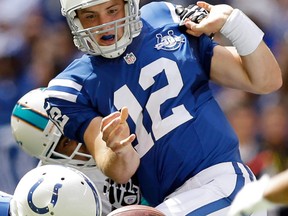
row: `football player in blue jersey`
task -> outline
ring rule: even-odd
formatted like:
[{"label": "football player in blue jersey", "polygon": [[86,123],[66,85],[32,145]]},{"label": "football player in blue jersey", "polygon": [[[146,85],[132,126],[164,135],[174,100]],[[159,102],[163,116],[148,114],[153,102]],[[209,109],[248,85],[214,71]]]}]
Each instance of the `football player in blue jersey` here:
[{"label": "football player in blue jersey", "polygon": [[33,169],[26,173],[20,180],[17,185],[13,195],[7,194],[0,191],[0,216],[41,216],[61,215],[78,216],[101,216],[102,205],[99,193],[91,180],[81,172],[75,169],[66,167],[59,165],[44,165]]},{"label": "football player in blue jersey", "polygon": [[[45,108],[49,116],[66,136],[84,143],[103,173],[119,183],[124,183],[136,174],[138,178],[141,192],[150,205],[154,206],[166,215],[225,215],[237,192],[247,183],[256,180],[252,172],[242,162],[239,151],[238,140],[236,135],[216,101],[209,86],[210,80],[220,85],[259,94],[266,94],[278,90],[282,84],[281,72],[275,58],[263,40],[264,33],[242,12],[225,4],[213,5],[200,1],[194,6],[181,11],[178,6],[165,2],[152,2],[139,9],[139,0],[61,0],[62,12],[66,18],[74,38],[74,44],[86,54],[71,63],[64,71],[51,80],[46,91],[47,97]],[[229,39],[234,46],[226,47],[216,43],[210,36],[219,32]],[[204,10],[208,13],[200,16]]]}]

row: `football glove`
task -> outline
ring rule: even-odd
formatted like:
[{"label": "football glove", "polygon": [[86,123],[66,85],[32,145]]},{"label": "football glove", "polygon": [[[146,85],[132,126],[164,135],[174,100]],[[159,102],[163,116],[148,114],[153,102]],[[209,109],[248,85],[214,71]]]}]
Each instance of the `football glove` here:
[{"label": "football glove", "polygon": [[141,196],[137,178],[136,179],[134,175],[126,184],[119,184],[109,178],[106,179],[104,185],[104,189],[103,191],[106,196],[111,204],[112,206],[112,210],[125,206],[129,205],[140,204],[141,200]]},{"label": "football glove", "polygon": [[181,31],[185,31],[186,29],[185,25],[184,24],[186,19],[190,19],[191,21],[196,23],[200,23],[202,19],[203,19],[207,16],[209,12],[206,10],[196,5],[192,4],[185,8],[183,6],[179,5],[176,6],[175,10],[176,14],[180,16],[180,20],[179,27]]}]

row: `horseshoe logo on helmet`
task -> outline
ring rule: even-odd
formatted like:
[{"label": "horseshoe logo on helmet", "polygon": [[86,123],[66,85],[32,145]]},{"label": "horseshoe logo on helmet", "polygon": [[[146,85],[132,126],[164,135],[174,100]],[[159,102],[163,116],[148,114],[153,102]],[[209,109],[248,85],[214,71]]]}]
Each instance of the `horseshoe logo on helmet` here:
[{"label": "horseshoe logo on helmet", "polygon": [[[33,185],[29,191],[27,198],[28,204],[31,210],[38,214],[45,214],[49,212],[49,206],[51,205],[48,205],[44,207],[37,207],[33,202],[33,194],[35,191],[44,180],[45,179],[41,178]],[[58,183],[54,185],[53,191],[50,203],[51,203],[53,207],[56,205],[58,198],[58,192],[59,190],[62,186],[62,184]]]}]

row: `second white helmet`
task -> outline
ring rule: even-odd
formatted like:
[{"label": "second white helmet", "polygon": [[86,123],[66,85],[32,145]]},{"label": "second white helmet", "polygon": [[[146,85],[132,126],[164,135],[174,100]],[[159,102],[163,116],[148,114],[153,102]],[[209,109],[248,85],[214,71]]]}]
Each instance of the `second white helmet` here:
[{"label": "second white helmet", "polygon": [[[23,150],[30,155],[41,160],[43,164],[61,164],[73,167],[78,169],[87,168],[93,168],[96,166],[95,161],[91,155],[86,153],[80,152],[80,149],[83,144],[79,142],[76,147],[70,155],[66,155],[57,151],[56,148],[61,139],[64,137],[60,131],[49,118],[44,108],[45,97],[44,88],[38,88],[28,92],[24,96],[19,99],[12,112],[11,119],[11,123],[12,133],[16,141]],[[76,160],[76,155],[81,156],[84,160]]]},{"label": "second white helmet", "polygon": [[12,216],[57,216],[101,216],[102,206],[100,197],[96,187],[83,173],[75,169],[57,165],[45,165],[33,169],[24,175],[19,182],[16,188],[11,201],[10,202],[10,212]]}]

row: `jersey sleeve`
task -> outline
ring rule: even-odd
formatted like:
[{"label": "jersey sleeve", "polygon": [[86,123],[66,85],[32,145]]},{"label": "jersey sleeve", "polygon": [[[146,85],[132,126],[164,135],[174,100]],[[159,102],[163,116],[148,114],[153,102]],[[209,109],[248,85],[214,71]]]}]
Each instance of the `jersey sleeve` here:
[{"label": "jersey sleeve", "polygon": [[152,26],[154,28],[159,28],[164,26],[168,24],[169,23],[179,23],[180,21],[180,17],[176,14],[175,9],[175,5],[171,3],[167,2],[151,2],[151,3],[144,5],[141,9],[141,17],[146,21],[148,25]]},{"label": "jersey sleeve", "polygon": [[199,50],[200,55],[199,57],[200,63],[208,77],[210,77],[211,62],[213,55],[213,48],[219,44],[213,40],[209,37],[203,34],[203,35],[200,36],[199,41],[200,39]]},{"label": "jersey sleeve", "polygon": [[83,60],[76,60],[61,73],[58,76],[51,80],[45,92],[47,97],[45,104],[45,108],[50,118],[57,126],[62,132],[66,136],[70,138],[78,141],[83,143],[83,136],[85,131],[92,119],[99,115],[96,109],[93,109],[91,105],[91,99],[87,92],[89,87],[85,85],[86,80],[93,76],[92,72],[93,68],[89,68],[89,64]]}]

